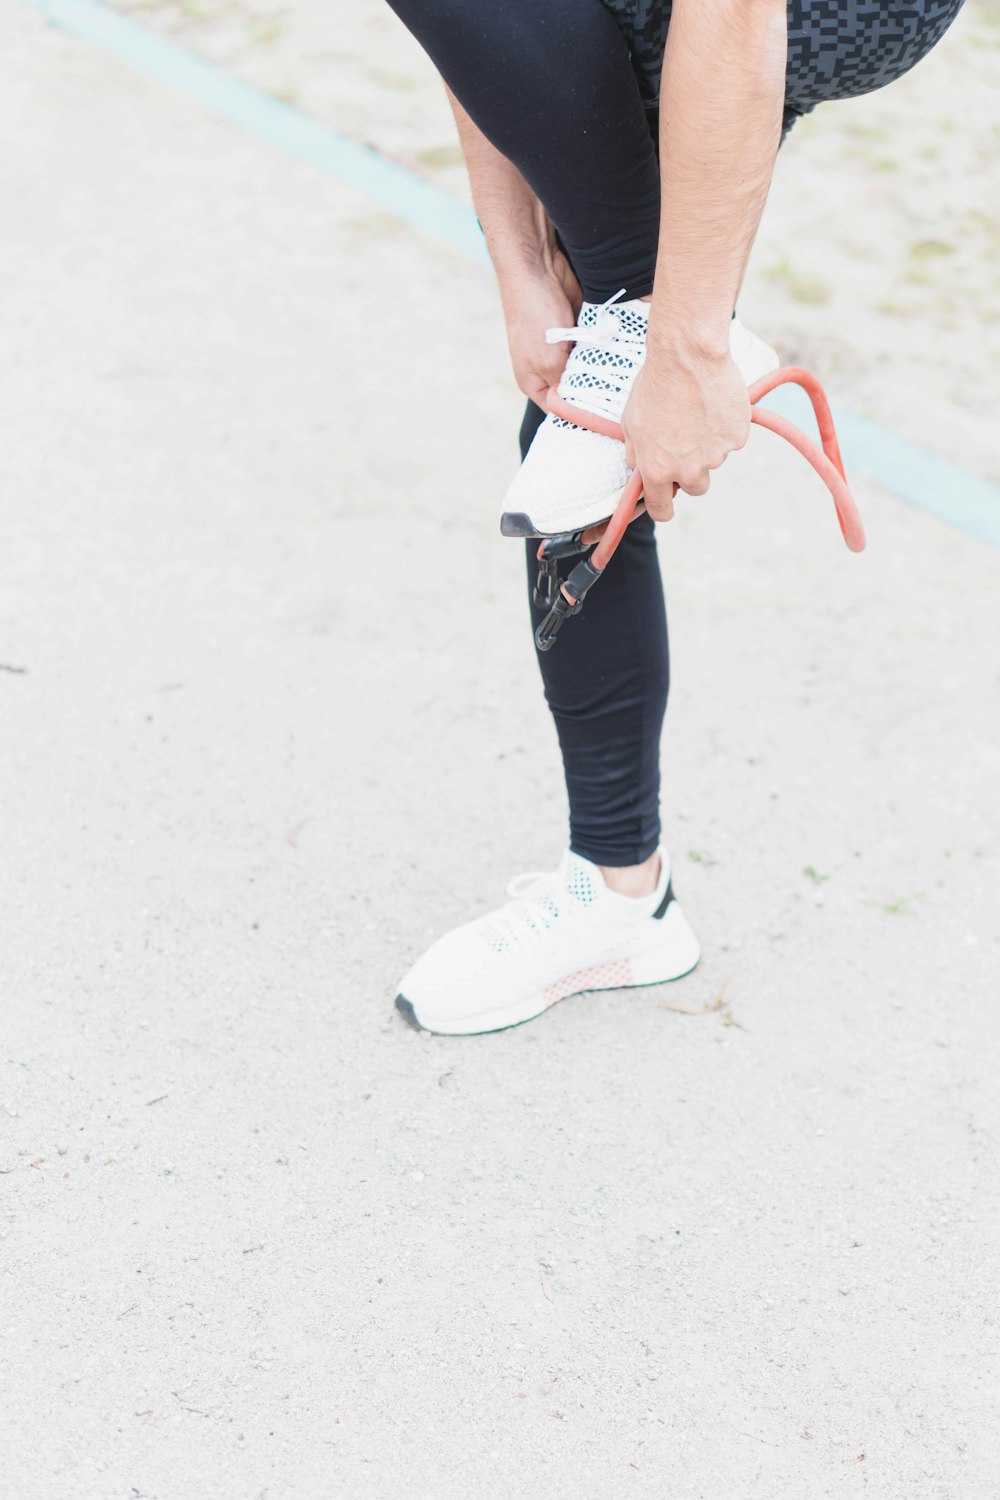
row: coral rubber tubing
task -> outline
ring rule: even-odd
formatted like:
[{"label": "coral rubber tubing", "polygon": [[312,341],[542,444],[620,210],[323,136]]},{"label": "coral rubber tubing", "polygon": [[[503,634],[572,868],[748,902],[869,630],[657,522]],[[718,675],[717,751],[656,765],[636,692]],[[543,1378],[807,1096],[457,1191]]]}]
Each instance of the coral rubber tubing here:
[{"label": "coral rubber tubing", "polygon": [[[781,436],[806,458],[830,491],[844,542],[853,553],[865,548],[865,535],[859,511],[848,487],[831,411],[825,394],[817,378],[804,368],[791,366],[778,369],[755,382],[748,390],[752,422]],[[633,471],[610,520],[586,529],[582,540],[596,544],[589,560],[595,570],[603,572],[630,523],[642,512],[643,480],[638,470]],[[782,384],[798,384],[810,399],[820,435],[820,446],[785,418],[757,406],[758,401]],[[619,423],[573,406],[550,389],[545,400],[550,413],[582,428],[622,441],[623,433]]]}]

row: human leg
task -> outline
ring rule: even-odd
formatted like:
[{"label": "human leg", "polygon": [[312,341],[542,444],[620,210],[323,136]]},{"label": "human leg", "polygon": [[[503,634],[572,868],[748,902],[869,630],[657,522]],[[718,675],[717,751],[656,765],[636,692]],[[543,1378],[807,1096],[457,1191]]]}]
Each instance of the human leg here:
[{"label": "human leg", "polygon": [[[554,720],[562,754],[570,813],[570,848],[606,870],[642,865],[655,853],[659,843],[660,738],[670,682],[666,612],[653,523],[645,516],[630,527],[616,554],[615,564],[588,601],[587,610],[561,634],[557,651],[537,653],[546,699]],[[529,402],[521,429],[521,453],[527,452],[543,414]],[[535,579],[537,541],[526,543],[529,591]],[[538,625],[543,613],[532,606],[532,626]]]},{"label": "human leg", "polygon": [[601,0],[388,0],[394,10],[431,57],[450,89],[488,140],[515,165],[548,212],[573,263],[586,301],[602,303],[624,286],[630,299],[652,292],[659,218],[659,178],[655,152],[624,36]]}]

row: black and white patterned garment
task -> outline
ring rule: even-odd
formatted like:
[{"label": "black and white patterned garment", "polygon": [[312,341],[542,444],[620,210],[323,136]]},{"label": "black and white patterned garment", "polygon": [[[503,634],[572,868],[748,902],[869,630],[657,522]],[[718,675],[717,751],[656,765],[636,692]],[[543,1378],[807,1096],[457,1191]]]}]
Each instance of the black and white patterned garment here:
[{"label": "black and white patterned garment", "polygon": [[[964,0],[917,0],[913,3],[881,3],[877,0],[788,0],[788,56],[786,72],[786,126],[821,102],[864,94],[890,83],[912,68],[940,40],[960,10]],[[660,74],[672,0],[604,0],[626,38],[645,102],[652,108],[657,105]]]}]

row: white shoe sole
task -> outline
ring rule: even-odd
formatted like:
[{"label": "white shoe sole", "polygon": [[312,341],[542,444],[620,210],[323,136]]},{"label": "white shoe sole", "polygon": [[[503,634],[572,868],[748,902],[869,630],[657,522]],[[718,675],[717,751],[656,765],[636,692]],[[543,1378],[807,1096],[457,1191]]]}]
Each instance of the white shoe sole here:
[{"label": "white shoe sole", "polygon": [[663,941],[656,946],[631,958],[595,965],[567,974],[541,991],[532,993],[502,1007],[461,1017],[435,1018],[421,1001],[415,1002],[401,992],[396,999],[396,1007],[408,1022],[419,1029],[443,1035],[474,1035],[505,1029],[534,1019],[560,1000],[573,995],[614,989],[644,987],[677,980],[692,972],[701,957],[698,943],[677,902],[673,900],[663,918]]}]

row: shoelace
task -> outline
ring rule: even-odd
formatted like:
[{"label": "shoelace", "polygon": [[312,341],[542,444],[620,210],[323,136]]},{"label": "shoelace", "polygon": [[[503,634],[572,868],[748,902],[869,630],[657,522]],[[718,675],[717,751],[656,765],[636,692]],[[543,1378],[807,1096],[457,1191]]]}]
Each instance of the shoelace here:
[{"label": "shoelace", "polygon": [[508,904],[490,916],[489,923],[491,930],[499,933],[514,946],[521,947],[524,942],[551,928],[560,911],[559,895],[564,894],[558,874],[550,872],[531,872],[515,876],[507,885]]},{"label": "shoelace", "polygon": [[[578,323],[572,327],[556,327],[546,330],[546,343],[573,342],[577,348],[594,348],[606,350],[614,357],[609,362],[587,361],[585,367],[588,383],[581,390],[573,389],[574,403],[584,409],[616,419],[620,416],[622,377],[631,374],[644,357],[646,341],[643,333],[631,333],[624,329],[612,308],[626,293],[623,287],[598,308],[593,324]],[[573,381],[570,377],[568,387],[573,388]]]}]

